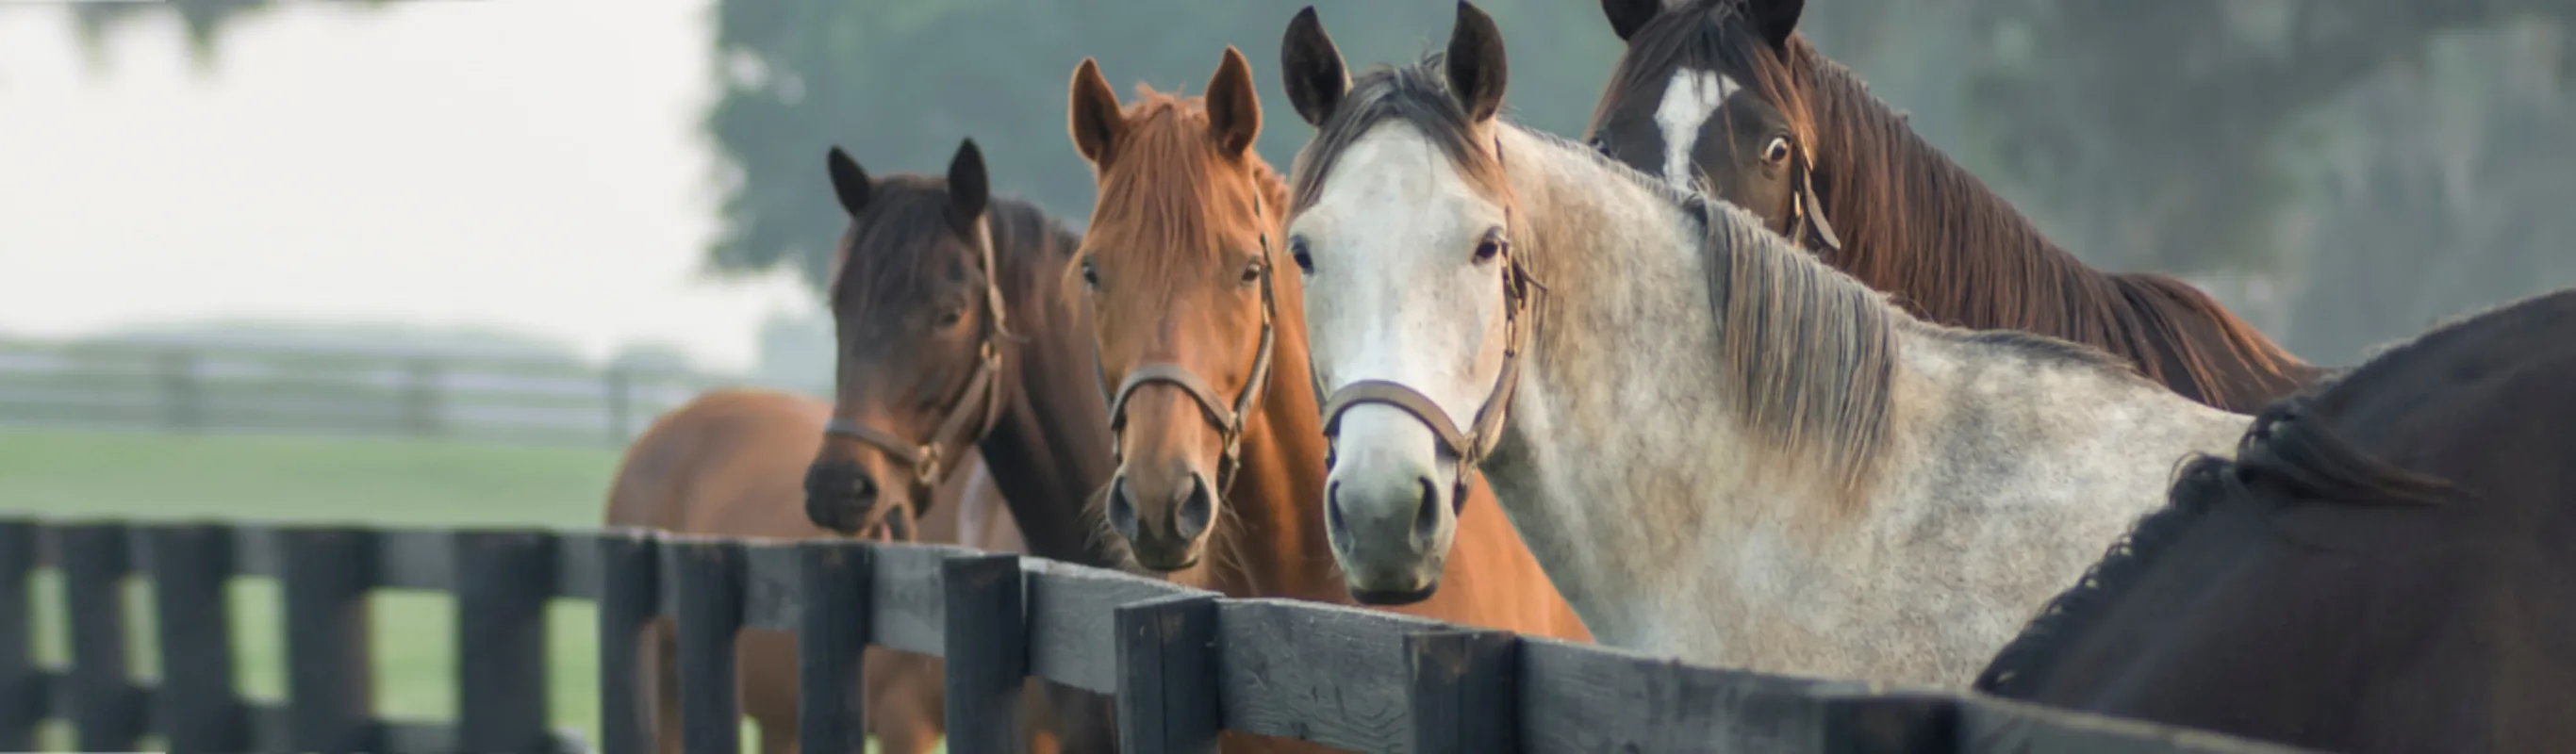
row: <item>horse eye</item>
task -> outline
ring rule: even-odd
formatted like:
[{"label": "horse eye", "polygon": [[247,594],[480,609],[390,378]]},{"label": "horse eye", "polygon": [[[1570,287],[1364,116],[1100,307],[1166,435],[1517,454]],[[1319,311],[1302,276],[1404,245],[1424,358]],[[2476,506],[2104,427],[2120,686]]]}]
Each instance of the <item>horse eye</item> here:
[{"label": "horse eye", "polygon": [[1097,272],[1091,259],[1085,258],[1081,263],[1081,272],[1086,288],[1096,290],[1099,284]]},{"label": "horse eye", "polygon": [[1247,263],[1242,273],[1241,282],[1247,285],[1257,283],[1262,277],[1264,269],[1261,261],[1255,260]]},{"label": "horse eye", "polygon": [[1305,242],[1301,237],[1290,240],[1290,246],[1294,263],[1300,268],[1303,274],[1312,275],[1315,270]]},{"label": "horse eye", "polygon": [[1506,242],[1498,236],[1487,236],[1475,250],[1475,259],[1480,262],[1489,260],[1499,255],[1504,249]]},{"label": "horse eye", "polygon": [[1786,137],[1775,137],[1768,143],[1762,157],[1766,162],[1776,164],[1786,161],[1790,155],[1790,145]]},{"label": "horse eye", "polygon": [[939,321],[939,325],[944,328],[956,326],[962,321],[966,308],[962,303],[944,310]]}]

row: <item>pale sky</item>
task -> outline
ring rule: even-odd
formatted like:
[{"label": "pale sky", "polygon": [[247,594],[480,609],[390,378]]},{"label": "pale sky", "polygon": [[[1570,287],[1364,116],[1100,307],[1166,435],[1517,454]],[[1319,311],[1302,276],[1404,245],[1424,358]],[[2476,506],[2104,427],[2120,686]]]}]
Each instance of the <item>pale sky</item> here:
[{"label": "pale sky", "polygon": [[708,0],[530,0],[395,3],[372,10],[292,3],[239,22],[210,70],[193,71],[176,21],[140,18],[112,35],[109,65],[92,72],[61,4],[0,5],[0,334],[69,338],[104,328],[215,317],[501,326],[563,340],[598,358],[631,339],[672,342],[709,367],[739,371],[753,361],[757,325],[771,311],[810,311],[812,300],[784,275],[732,283],[700,275],[699,255],[715,228],[711,149],[696,127],[712,92]]}]

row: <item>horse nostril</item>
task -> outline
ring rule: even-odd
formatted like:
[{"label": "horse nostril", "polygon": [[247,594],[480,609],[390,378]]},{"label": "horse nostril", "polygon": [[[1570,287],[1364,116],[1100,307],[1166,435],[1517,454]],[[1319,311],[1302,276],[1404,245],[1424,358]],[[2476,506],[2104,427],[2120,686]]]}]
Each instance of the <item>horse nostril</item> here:
[{"label": "horse nostril", "polygon": [[867,474],[854,465],[842,462],[825,462],[810,465],[804,482],[808,519],[817,526],[844,533],[854,533],[860,520],[876,505],[877,486]]},{"label": "horse nostril", "polygon": [[1192,474],[1193,486],[1188,496],[1182,503],[1176,516],[1175,525],[1176,534],[1183,540],[1194,540],[1207,531],[1212,521],[1214,504],[1212,491],[1204,475]]},{"label": "horse nostril", "polygon": [[1108,503],[1108,518],[1113,529],[1122,537],[1132,542],[1139,540],[1138,521],[1125,476],[1120,476],[1113,480]]},{"label": "horse nostril", "polygon": [[1439,489],[1428,477],[1418,477],[1417,480],[1421,493],[1414,523],[1414,535],[1426,546],[1436,541],[1437,528],[1440,522],[1439,513],[1442,507],[1439,497]]},{"label": "horse nostril", "polygon": [[1350,536],[1338,498],[1339,481],[1328,482],[1326,498],[1328,537],[1331,542],[1350,543]]}]

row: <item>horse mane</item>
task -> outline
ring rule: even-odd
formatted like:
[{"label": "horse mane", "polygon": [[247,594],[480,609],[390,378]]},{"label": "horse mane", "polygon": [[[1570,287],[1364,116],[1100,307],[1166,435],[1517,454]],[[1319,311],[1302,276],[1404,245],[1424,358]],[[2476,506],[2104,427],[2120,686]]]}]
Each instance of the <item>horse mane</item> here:
[{"label": "horse mane", "polygon": [[[1832,483],[1837,499],[1849,500],[1874,478],[1874,466],[1888,437],[1896,334],[1903,327],[1936,337],[1949,330],[1922,325],[1891,305],[1885,295],[1803,253],[1742,209],[1648,175],[1563,137],[1513,125],[1503,124],[1625,181],[1699,221],[1713,314],[1725,339],[1721,385],[1748,432]],[[1362,76],[1299,158],[1293,191],[1299,212],[1318,200],[1324,180],[1343,152],[1376,126],[1391,121],[1409,124],[1435,143],[1464,174],[1507,186],[1501,163],[1482,146],[1473,126],[1447,91],[1439,54],[1407,66],[1375,69]],[[2069,353],[2109,366],[2115,362],[2088,349],[2037,336],[1974,336],[2046,354]]]},{"label": "horse mane", "polygon": [[[1094,205],[1090,241],[1118,249],[1122,256],[1132,255],[1142,266],[1141,276],[1163,282],[1178,279],[1178,271],[1205,258],[1209,250],[1223,247],[1229,228],[1251,227],[1261,234],[1274,233],[1288,207],[1287,185],[1269,164],[1249,149],[1240,159],[1223,156],[1210,135],[1205,96],[1185,97],[1139,84],[1137,101],[1121,109],[1126,124],[1109,166],[1099,181],[1101,195]],[[1223,218],[1210,218],[1208,199],[1220,187],[1220,172],[1229,168],[1247,171],[1258,188],[1259,217],[1249,203]],[[1087,251],[1064,264],[1062,289],[1069,296],[1082,289],[1070,279],[1080,273],[1080,259]]]},{"label": "horse mane", "polygon": [[[2032,330],[2098,346],[2135,362],[2143,373],[2187,396],[2218,406],[2243,406],[2309,382],[2317,372],[2198,289],[2170,276],[2148,273],[2107,273],[2094,269],[2048,239],[2028,218],[1922,138],[1847,68],[1818,52],[1800,35],[1789,38],[1786,66],[1774,55],[1749,56],[1760,82],[1796,75],[1816,121],[1802,124],[1816,134],[1817,183],[1827,205],[1823,210],[1845,241],[1831,262],[1857,277],[1897,288],[1898,300],[1917,313],[1972,328]],[[1906,206],[1925,202],[1938,209],[1910,217]],[[2239,363],[2248,374],[2244,380],[2229,380],[2228,367]],[[2207,333],[2185,330],[2194,321],[2206,323]],[[1793,123],[1811,110],[1791,107]]]}]

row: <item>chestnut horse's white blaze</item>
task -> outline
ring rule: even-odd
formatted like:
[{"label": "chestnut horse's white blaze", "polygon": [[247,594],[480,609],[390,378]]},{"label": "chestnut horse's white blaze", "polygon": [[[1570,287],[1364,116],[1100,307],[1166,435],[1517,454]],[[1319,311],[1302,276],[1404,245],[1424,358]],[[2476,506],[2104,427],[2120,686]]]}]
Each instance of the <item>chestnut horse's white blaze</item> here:
[{"label": "chestnut horse's white blaze", "polygon": [[[1373,378],[1421,392],[1464,429],[1492,392],[1504,359],[1504,264],[1478,256],[1480,242],[1508,223],[1506,248],[1547,287],[1536,299],[1536,331],[1496,450],[1481,466],[1512,522],[1601,643],[1754,670],[1963,686],[2042,604],[2077,579],[2139,515],[2161,503],[2177,462],[2193,452],[2228,453],[2248,419],[2190,403],[2093,350],[2034,336],[1954,330],[1912,320],[1872,291],[1802,253],[1739,209],[1677,190],[1571,142],[1487,118],[1444,136],[1441,121],[1493,108],[1450,92],[1480,90],[1499,100],[1500,52],[1490,20],[1463,4],[1457,36],[1445,61],[1372,74],[1353,89],[1321,28],[1301,14],[1285,52],[1292,99],[1322,130],[1301,156],[1290,244],[1312,265],[1305,302],[1314,365],[1323,392]],[[1342,416],[1327,493],[1337,555],[1353,590],[1412,589],[1410,554],[1447,536],[1445,486],[1459,463],[1415,415],[1381,404],[1357,404]],[[1504,187],[1480,186],[1452,155],[1464,143],[1483,161],[1499,150]]]}]

